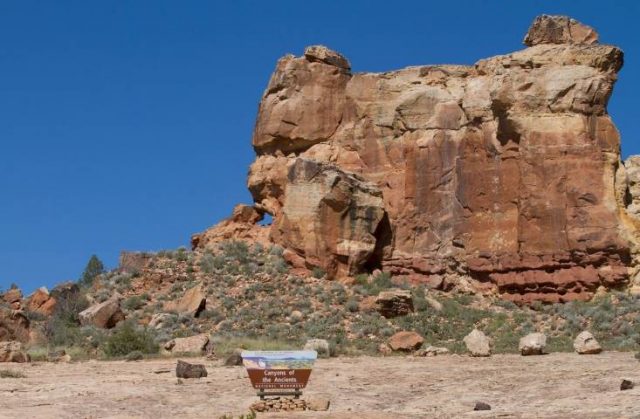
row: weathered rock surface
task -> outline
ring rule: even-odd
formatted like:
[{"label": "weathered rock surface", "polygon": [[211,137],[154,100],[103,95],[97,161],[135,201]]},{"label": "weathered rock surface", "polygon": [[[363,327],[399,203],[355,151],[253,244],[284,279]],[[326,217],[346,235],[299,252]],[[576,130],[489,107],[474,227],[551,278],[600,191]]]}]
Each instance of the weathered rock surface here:
[{"label": "weathered rock surface", "polygon": [[475,329],[467,335],[463,340],[464,343],[471,356],[478,357],[487,357],[491,355],[491,340],[482,332],[476,329]]},{"label": "weathered rock surface", "polygon": [[120,299],[116,296],[101,303],[94,305],[79,313],[78,315],[80,322],[83,326],[92,325],[96,327],[109,329],[114,327],[120,322],[124,320],[125,316],[120,307]]},{"label": "weathered rock surface", "polygon": [[153,254],[151,254],[144,252],[135,252],[121,251],[119,258],[119,269],[124,272],[133,273],[138,273],[147,267],[153,258]]},{"label": "weathered rock surface", "polygon": [[170,301],[164,304],[164,311],[172,311],[178,313],[185,313],[197,317],[206,307],[206,297],[200,285],[198,285],[188,289],[178,301]]},{"label": "weathered rock surface", "polygon": [[406,315],[414,311],[413,299],[410,290],[393,289],[380,292],[375,301],[377,311],[385,317],[390,318]]},{"label": "weathered rock surface", "polygon": [[312,339],[308,339],[304,346],[304,350],[312,350],[317,352],[319,357],[330,357],[330,345],[328,341],[324,339],[319,339],[316,338]]},{"label": "weathered rock surface", "polygon": [[2,298],[4,302],[8,304],[12,309],[17,310],[21,309],[21,303],[23,295],[20,289],[16,288],[11,288],[3,294]]},{"label": "weathered rock surface", "polygon": [[599,343],[591,333],[587,331],[583,331],[576,337],[573,344],[575,351],[579,354],[597,354],[603,351]]},{"label": "weathered rock surface", "polygon": [[207,377],[207,371],[205,366],[200,364],[192,364],[179,360],[178,360],[176,368],[176,376],[179,378],[198,378]]},{"label": "weathered rock surface", "polygon": [[209,342],[209,337],[206,333],[193,336],[184,338],[176,338],[171,340],[165,344],[164,348],[169,351],[176,354],[184,353],[197,354],[203,354]]},{"label": "weathered rock surface", "polygon": [[51,296],[48,291],[46,287],[41,287],[31,294],[28,299],[26,305],[26,309],[32,312],[39,313],[46,316],[50,316],[53,312],[55,308],[56,304],[56,299]]},{"label": "weathered rock surface", "polygon": [[30,330],[30,321],[22,311],[11,310],[1,307],[0,308],[0,342],[5,341],[17,341],[25,343],[29,342]]},{"label": "weathered rock surface", "polygon": [[[446,285],[442,278],[464,277],[467,284],[495,292],[516,303],[588,300],[599,286],[612,287],[628,282],[632,247],[639,225],[624,220],[629,197],[620,156],[620,138],[606,108],[624,58],[620,48],[598,44],[596,31],[570,18],[544,15],[536,19],[525,38],[527,49],[479,61],[473,66],[419,66],[383,73],[352,73],[347,59],[325,47],[309,47],[301,57],[286,56],[279,60],[260,103],[253,139],[257,158],[250,170],[248,183],[257,211],[273,215],[268,239],[286,248],[287,259],[299,265],[323,267],[329,278],[349,276],[378,268],[416,283]],[[196,238],[198,247],[205,236]]]},{"label": "weathered rock surface", "polygon": [[519,344],[519,349],[520,353],[524,356],[533,355],[543,355],[546,347],[546,336],[542,333],[532,333],[520,339]]},{"label": "weathered rock surface", "polygon": [[390,337],[388,343],[390,348],[395,351],[399,351],[408,352],[416,350],[420,348],[424,342],[424,338],[415,332],[405,331],[401,331],[396,333]]},{"label": "weathered rock surface", "polygon": [[268,244],[269,228],[258,224],[264,217],[264,212],[259,210],[255,207],[240,204],[235,207],[231,216],[218,224],[202,233],[196,234],[191,237],[191,241],[192,249],[205,248],[227,240],[241,240],[255,243]]},{"label": "weathered rock surface", "polygon": [[20,363],[29,362],[30,358],[28,354],[24,352],[22,347],[22,343],[17,341],[10,341],[6,342],[0,342],[0,362],[13,362]]}]

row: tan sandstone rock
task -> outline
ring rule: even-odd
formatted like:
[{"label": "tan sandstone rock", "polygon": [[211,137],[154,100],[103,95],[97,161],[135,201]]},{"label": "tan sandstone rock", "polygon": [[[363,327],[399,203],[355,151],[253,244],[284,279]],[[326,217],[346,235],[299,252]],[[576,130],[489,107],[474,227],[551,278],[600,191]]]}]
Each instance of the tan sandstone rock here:
[{"label": "tan sandstone rock", "polygon": [[191,239],[192,249],[205,248],[227,240],[239,240],[248,241],[254,243],[269,244],[268,238],[269,230],[266,226],[262,226],[258,224],[264,218],[264,212],[260,211],[255,207],[240,204],[235,207],[230,218],[224,220],[215,226],[202,233],[193,235]]},{"label": "tan sandstone rock", "polygon": [[109,329],[115,327],[116,324],[124,320],[125,316],[120,307],[120,299],[117,295],[105,301],[94,305],[79,313],[78,317],[82,325],[91,325],[96,327]]},{"label": "tan sandstone rock", "polygon": [[406,331],[402,331],[396,333],[390,337],[388,342],[389,346],[393,351],[397,351],[410,352],[416,350],[420,348],[424,342],[424,338],[415,332]]},{"label": "tan sandstone rock", "polygon": [[410,290],[393,289],[380,292],[375,301],[377,311],[385,317],[390,318],[406,315],[414,311],[413,299]]},{"label": "tan sandstone rock", "polygon": [[206,297],[200,285],[198,285],[188,289],[178,301],[170,301],[164,304],[164,311],[170,311],[178,313],[185,313],[197,317],[206,307]]},{"label": "tan sandstone rock", "polygon": [[465,345],[467,349],[473,357],[486,357],[491,355],[491,340],[482,332],[476,329],[475,329],[467,335],[463,340]]},{"label": "tan sandstone rock", "polygon": [[587,331],[583,331],[578,335],[574,341],[573,345],[575,350],[579,354],[597,354],[603,351],[599,343],[591,333]]},{"label": "tan sandstone rock", "polygon": [[565,16],[556,16],[542,15],[535,19],[524,40],[525,45],[530,46],[541,44],[596,44],[598,41],[598,34],[591,28],[575,20]]},{"label": "tan sandstone rock", "polygon": [[30,358],[28,354],[24,352],[22,347],[22,343],[17,341],[9,341],[5,342],[0,342],[0,362],[13,362],[20,363],[29,362]]},{"label": "tan sandstone rock", "polygon": [[525,356],[532,355],[541,355],[544,353],[546,346],[546,336],[542,333],[532,333],[520,339],[519,344],[519,350],[521,354]]},{"label": "tan sandstone rock", "polygon": [[5,341],[18,341],[26,344],[30,339],[30,321],[22,311],[12,310],[0,307],[0,342]]},{"label": "tan sandstone rock", "polygon": [[201,334],[184,338],[177,338],[170,341],[165,344],[164,348],[169,351],[175,354],[200,354],[204,353],[210,340],[208,334]]},{"label": "tan sandstone rock", "polygon": [[56,304],[56,299],[51,296],[48,291],[46,287],[41,287],[32,294],[29,297],[26,305],[26,309],[32,312],[36,312],[46,316],[50,316],[53,312],[55,308]]}]

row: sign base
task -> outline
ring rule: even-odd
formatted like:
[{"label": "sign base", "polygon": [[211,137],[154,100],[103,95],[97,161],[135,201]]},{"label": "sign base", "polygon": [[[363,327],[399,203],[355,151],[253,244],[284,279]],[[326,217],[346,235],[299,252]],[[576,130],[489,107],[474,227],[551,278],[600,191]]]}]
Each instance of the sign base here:
[{"label": "sign base", "polygon": [[259,390],[257,394],[260,398],[262,400],[266,399],[265,398],[265,397],[274,396],[293,396],[295,400],[296,399],[299,399],[302,394],[302,390],[284,391],[266,391],[262,389],[260,390]]}]

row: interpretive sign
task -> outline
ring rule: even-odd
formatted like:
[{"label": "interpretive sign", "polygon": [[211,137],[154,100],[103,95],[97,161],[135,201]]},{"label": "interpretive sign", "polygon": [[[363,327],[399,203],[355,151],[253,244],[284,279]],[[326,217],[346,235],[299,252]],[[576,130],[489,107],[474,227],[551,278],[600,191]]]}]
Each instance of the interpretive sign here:
[{"label": "interpretive sign", "polygon": [[246,369],[253,387],[261,391],[261,395],[267,390],[274,390],[278,391],[289,390],[293,390],[297,393],[307,385],[312,369],[314,363],[317,358],[317,351],[243,351],[241,355]]}]

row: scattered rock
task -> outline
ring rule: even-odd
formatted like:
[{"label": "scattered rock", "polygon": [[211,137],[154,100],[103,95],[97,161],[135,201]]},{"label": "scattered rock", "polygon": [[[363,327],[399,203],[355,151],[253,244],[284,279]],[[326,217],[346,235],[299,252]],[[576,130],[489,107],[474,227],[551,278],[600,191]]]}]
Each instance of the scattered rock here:
[{"label": "scattered rock", "polygon": [[71,357],[67,355],[66,351],[63,349],[59,350],[57,350],[48,352],[47,357],[47,361],[50,362],[67,362],[71,360]]},{"label": "scattered rock", "polygon": [[330,401],[328,398],[320,397],[312,397],[306,400],[307,409],[311,411],[328,411],[330,406]]},{"label": "scattered rock", "polygon": [[202,354],[205,350],[210,340],[208,334],[200,334],[194,336],[183,338],[176,338],[166,343],[164,347],[167,350],[175,354]]},{"label": "scattered rock", "polygon": [[582,44],[590,45],[598,43],[598,34],[592,28],[566,16],[556,16],[542,15],[537,17],[532,24],[524,40],[525,45],[530,46],[541,44]]},{"label": "scattered rock", "polygon": [[380,292],[376,299],[377,311],[386,318],[391,318],[406,315],[414,311],[413,299],[409,290],[392,289]]},{"label": "scattered rock", "polygon": [[491,355],[491,340],[482,332],[476,329],[475,329],[466,336],[463,340],[468,351],[470,352],[471,356],[478,357],[486,357]]},{"label": "scattered rock", "polygon": [[625,379],[623,379],[620,386],[620,390],[622,391],[629,390],[634,388],[634,384],[632,381]]},{"label": "scattered rock", "polygon": [[207,377],[207,371],[204,365],[198,364],[192,364],[179,360],[178,360],[176,368],[176,376],[179,378],[198,378]]},{"label": "scattered rock", "polygon": [[182,298],[177,301],[170,301],[165,304],[164,309],[166,311],[172,311],[177,313],[188,314],[197,317],[206,307],[206,297],[200,285],[193,287],[186,291]]},{"label": "scattered rock", "polygon": [[307,410],[307,401],[301,399],[274,397],[254,402],[249,409],[253,412],[261,413],[272,412],[301,412]]},{"label": "scattered rock", "polygon": [[109,329],[115,327],[116,324],[124,320],[125,316],[120,307],[120,300],[118,296],[114,296],[106,301],[94,305],[79,313],[80,323],[84,326],[91,325],[96,327]]},{"label": "scattered rock", "polygon": [[155,329],[162,329],[174,316],[174,315],[167,313],[157,313],[152,316],[150,321],[149,322],[148,326]]},{"label": "scattered rock", "polygon": [[29,362],[30,358],[28,354],[23,351],[22,343],[17,341],[8,341],[6,342],[0,342],[0,362],[11,362],[22,363]]},{"label": "scattered rock", "polygon": [[317,352],[319,357],[330,357],[331,351],[330,345],[328,341],[324,339],[309,339],[306,343],[303,350],[313,350]]},{"label": "scattered rock", "polygon": [[56,304],[56,299],[51,296],[46,287],[41,287],[29,296],[26,306],[28,311],[39,313],[46,316],[50,316],[53,312],[55,308]]},{"label": "scattered rock", "polygon": [[520,339],[519,346],[519,350],[523,356],[534,355],[543,355],[546,345],[546,336],[541,333],[532,333]]},{"label": "scattered rock", "polygon": [[579,354],[597,354],[602,352],[602,348],[595,338],[591,333],[587,331],[583,331],[578,335],[574,341],[573,345],[575,350]]},{"label": "scattered rock", "polygon": [[241,355],[242,351],[242,349],[236,349],[231,355],[226,358],[224,365],[227,366],[242,366],[243,364],[243,359]]},{"label": "scattered rock", "polygon": [[418,350],[415,354],[415,356],[420,357],[430,357],[449,354],[449,350],[446,348],[442,347],[428,346],[427,348],[423,348]]},{"label": "scattered rock", "polygon": [[395,351],[399,351],[408,352],[416,350],[420,348],[424,342],[424,338],[415,332],[405,331],[400,331],[395,334],[389,339],[388,343],[390,348]]},{"label": "scattered rock", "polygon": [[474,411],[487,411],[491,410],[491,406],[489,404],[482,402],[476,402],[474,407]]},{"label": "scattered rock", "polygon": [[378,352],[385,356],[390,355],[393,351],[389,346],[388,344],[384,343],[380,343],[378,347]]}]

